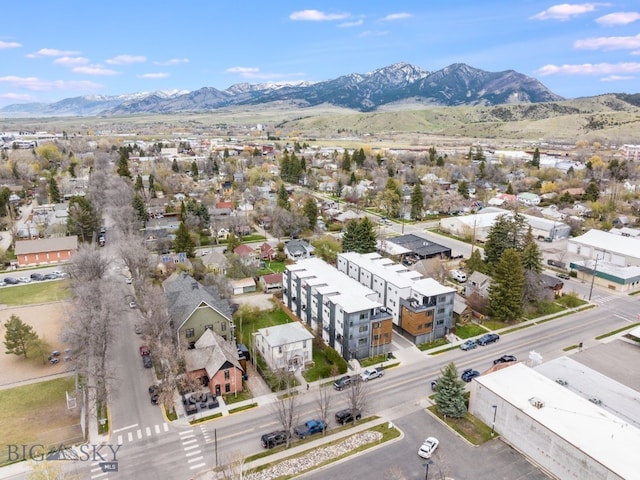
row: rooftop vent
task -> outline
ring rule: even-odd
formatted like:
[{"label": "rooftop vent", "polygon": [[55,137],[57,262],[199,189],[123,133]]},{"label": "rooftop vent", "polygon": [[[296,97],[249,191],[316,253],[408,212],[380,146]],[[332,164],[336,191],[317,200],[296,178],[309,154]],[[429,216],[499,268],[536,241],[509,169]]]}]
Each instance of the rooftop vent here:
[{"label": "rooftop vent", "polygon": [[566,380],[559,378],[555,380],[556,382],[557,383],[562,386],[567,386],[568,384],[568,382]]},{"label": "rooftop vent", "polygon": [[535,408],[540,409],[544,407],[544,403],[540,398],[536,397],[531,397],[529,400],[530,404],[535,407]]}]

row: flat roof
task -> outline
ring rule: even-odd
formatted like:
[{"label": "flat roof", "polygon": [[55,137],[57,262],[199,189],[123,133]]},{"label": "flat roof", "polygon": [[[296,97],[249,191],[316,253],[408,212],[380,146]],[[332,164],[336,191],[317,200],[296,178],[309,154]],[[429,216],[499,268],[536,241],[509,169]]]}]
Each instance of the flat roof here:
[{"label": "flat roof", "polygon": [[[491,227],[499,216],[504,215],[513,216],[513,212],[509,210],[492,207],[488,207],[481,210],[476,214],[444,218],[439,221],[446,226],[448,220],[461,222],[471,228],[482,229]],[[525,214],[520,213],[521,216],[524,217],[528,224],[535,228],[544,229],[551,229],[555,227],[567,225],[565,223]]]},{"label": "flat roof", "polygon": [[614,234],[604,231],[593,229],[579,236],[569,239],[570,242],[577,243],[612,253],[620,254],[626,256],[634,258],[640,258],[640,239],[633,237]]},{"label": "flat roof", "polygon": [[[498,395],[515,408],[519,410],[622,478],[637,478],[637,465],[633,460],[640,444],[640,430],[625,420],[617,416],[521,363],[510,366],[476,378],[475,381]],[[534,407],[530,399],[536,399],[544,403],[541,408]]]}]

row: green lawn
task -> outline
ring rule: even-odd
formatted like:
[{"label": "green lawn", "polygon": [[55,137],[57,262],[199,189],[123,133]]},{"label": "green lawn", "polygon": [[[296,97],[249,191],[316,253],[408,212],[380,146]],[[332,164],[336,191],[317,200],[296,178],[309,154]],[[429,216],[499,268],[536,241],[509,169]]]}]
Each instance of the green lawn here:
[{"label": "green lawn", "polygon": [[277,307],[269,311],[256,311],[249,314],[237,314],[234,318],[234,322],[236,326],[236,333],[241,342],[251,349],[252,347],[252,337],[251,333],[259,329],[291,322],[290,318],[281,308]]},{"label": "green lawn", "polygon": [[25,305],[45,303],[64,300],[70,297],[71,293],[69,282],[68,280],[58,280],[54,281],[37,282],[21,285],[3,287],[0,291],[0,304],[9,305]]},{"label": "green lawn", "polygon": [[424,351],[441,346],[445,345],[449,343],[446,338],[442,338],[432,341],[434,342],[429,342],[418,345],[419,350]]},{"label": "green lawn", "polygon": [[256,272],[256,275],[260,276],[262,275],[274,273],[282,273],[285,269],[285,262],[280,262],[272,261],[274,262],[265,261],[265,268],[261,269]]},{"label": "green lawn", "polygon": [[482,326],[473,323],[469,323],[465,325],[456,325],[455,330],[455,335],[463,339],[469,338],[489,332],[488,330]]},{"label": "green lawn", "polygon": [[[427,408],[435,415],[446,423],[450,427],[474,445],[480,445],[492,438],[491,432],[491,428],[469,413],[463,418],[458,419],[449,417],[444,419],[443,415],[438,412],[436,405],[433,405]],[[498,436],[497,435],[494,431],[494,436]]]},{"label": "green lawn", "polygon": [[[82,440],[81,432],[79,424],[80,420],[79,401],[77,409],[71,411],[67,409],[65,391],[74,392],[74,377],[68,377],[58,379],[2,390],[0,392],[0,445],[18,444],[69,445]],[[0,452],[0,464],[6,463],[8,458],[8,451],[5,447]]]}]

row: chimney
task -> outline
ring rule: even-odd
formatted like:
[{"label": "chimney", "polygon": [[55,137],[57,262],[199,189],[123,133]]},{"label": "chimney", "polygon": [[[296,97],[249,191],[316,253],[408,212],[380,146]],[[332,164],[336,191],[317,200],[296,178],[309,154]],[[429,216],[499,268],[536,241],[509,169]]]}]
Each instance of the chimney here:
[{"label": "chimney", "polygon": [[198,282],[194,282],[190,285],[192,286],[192,290],[194,290],[198,289]]}]

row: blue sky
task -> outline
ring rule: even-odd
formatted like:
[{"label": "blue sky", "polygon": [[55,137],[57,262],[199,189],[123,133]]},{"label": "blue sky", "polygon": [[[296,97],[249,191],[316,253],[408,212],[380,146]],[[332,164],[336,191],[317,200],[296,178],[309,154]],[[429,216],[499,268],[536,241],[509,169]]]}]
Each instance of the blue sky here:
[{"label": "blue sky", "polygon": [[179,2],[50,0],[46,2],[3,2],[0,40],[0,106],[29,102],[49,102],[87,94],[113,95],[158,90],[195,90],[205,86],[225,89],[234,84],[325,80],[351,73],[364,73],[398,62],[408,62],[431,72],[459,62],[488,71],[514,70],[535,77],[555,93],[570,98],[613,92],[640,93],[640,2],[636,0],[565,4],[536,0],[442,0],[345,2],[335,1],[253,1],[219,2],[203,0],[183,0]]}]

